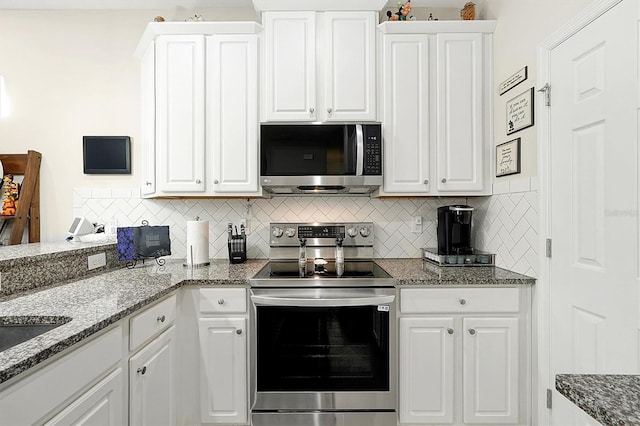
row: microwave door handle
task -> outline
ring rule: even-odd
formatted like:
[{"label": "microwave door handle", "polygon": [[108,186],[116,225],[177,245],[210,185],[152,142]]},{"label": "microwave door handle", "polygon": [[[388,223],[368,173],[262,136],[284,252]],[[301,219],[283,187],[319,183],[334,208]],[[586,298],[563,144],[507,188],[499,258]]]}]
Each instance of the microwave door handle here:
[{"label": "microwave door handle", "polygon": [[362,125],[357,123],[356,128],[356,175],[359,176],[363,175],[364,161],[364,139]]},{"label": "microwave door handle", "polygon": [[365,306],[389,304],[395,300],[395,295],[390,295],[358,297],[338,298],[325,298],[321,299],[311,298],[284,297],[280,296],[270,296],[252,295],[251,300],[257,306],[285,306],[308,307],[332,307],[355,306]]}]

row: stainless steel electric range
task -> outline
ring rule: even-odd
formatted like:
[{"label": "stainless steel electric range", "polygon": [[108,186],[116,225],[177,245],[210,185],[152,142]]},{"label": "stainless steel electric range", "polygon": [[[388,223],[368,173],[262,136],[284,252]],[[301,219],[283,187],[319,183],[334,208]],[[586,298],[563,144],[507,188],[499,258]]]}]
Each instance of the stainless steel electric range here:
[{"label": "stainless steel electric range", "polygon": [[270,228],[270,261],[251,281],[251,307],[252,425],[257,426],[317,425],[346,426],[395,426],[397,419],[397,369],[396,294],[392,278],[373,261],[374,227],[372,223],[271,223]]}]

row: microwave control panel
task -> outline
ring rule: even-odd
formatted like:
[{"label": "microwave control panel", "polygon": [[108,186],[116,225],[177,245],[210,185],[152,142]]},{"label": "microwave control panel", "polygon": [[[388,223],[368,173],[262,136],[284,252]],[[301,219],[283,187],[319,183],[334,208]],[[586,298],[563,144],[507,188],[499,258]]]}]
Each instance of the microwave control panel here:
[{"label": "microwave control panel", "polygon": [[364,139],[365,150],[364,155],[364,175],[382,175],[382,164],[381,157],[382,147],[381,126],[363,126],[365,130]]}]

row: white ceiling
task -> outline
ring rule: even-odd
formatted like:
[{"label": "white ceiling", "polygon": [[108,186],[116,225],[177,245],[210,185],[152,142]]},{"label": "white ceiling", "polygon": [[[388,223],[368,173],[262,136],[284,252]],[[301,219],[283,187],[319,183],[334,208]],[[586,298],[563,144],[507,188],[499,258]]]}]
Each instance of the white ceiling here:
[{"label": "white ceiling", "polygon": [[[253,8],[252,0],[0,0],[0,9],[172,9],[176,8],[187,9],[228,8]],[[460,7],[468,0],[411,0],[413,7]],[[387,7],[394,7],[398,4],[398,0],[388,0]]]}]

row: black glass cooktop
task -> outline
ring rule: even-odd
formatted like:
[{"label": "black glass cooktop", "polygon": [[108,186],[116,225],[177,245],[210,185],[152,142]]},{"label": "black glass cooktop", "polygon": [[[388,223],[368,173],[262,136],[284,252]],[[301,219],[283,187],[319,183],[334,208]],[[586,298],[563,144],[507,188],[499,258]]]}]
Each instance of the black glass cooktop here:
[{"label": "black glass cooktop", "polygon": [[346,261],[344,264],[344,270],[340,278],[336,273],[336,268],[335,261],[331,260],[327,261],[323,259],[311,259],[306,263],[304,272],[302,271],[297,261],[271,261],[256,274],[252,280],[258,280],[263,284],[269,281],[275,282],[280,281],[299,280],[303,281],[308,280],[321,280],[325,279],[339,281],[364,280],[370,279],[373,284],[376,279],[392,279],[389,274],[372,261]]}]

